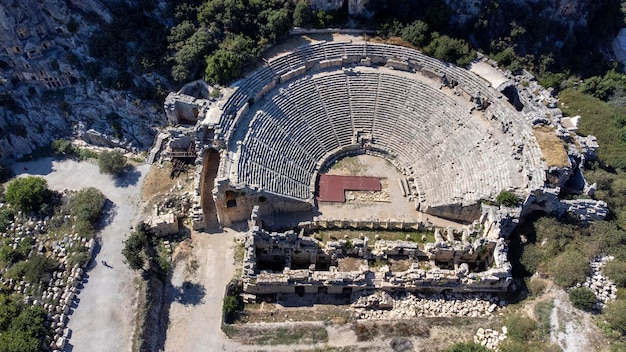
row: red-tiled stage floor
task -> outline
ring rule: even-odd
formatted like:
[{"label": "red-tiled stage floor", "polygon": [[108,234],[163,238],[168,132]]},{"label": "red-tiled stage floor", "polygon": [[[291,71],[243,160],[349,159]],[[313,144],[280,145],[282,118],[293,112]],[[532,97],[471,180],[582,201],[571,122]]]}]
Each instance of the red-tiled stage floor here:
[{"label": "red-tiled stage floor", "polygon": [[319,176],[319,193],[317,199],[318,201],[327,202],[345,202],[345,190],[360,191],[381,191],[381,184],[379,178],[375,177],[357,176],[348,176],[328,175],[324,174]]}]

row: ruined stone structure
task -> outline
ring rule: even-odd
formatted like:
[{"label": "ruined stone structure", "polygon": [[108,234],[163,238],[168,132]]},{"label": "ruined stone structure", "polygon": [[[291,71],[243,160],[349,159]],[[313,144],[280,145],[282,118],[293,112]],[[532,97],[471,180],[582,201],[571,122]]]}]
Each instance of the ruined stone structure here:
[{"label": "ruined stone structure", "polygon": [[[193,219],[195,228],[208,230],[252,218],[247,236],[243,275],[244,291],[249,294],[298,293],[352,293],[378,291],[483,292],[506,292],[511,280],[505,240],[520,219],[535,209],[560,215],[568,210],[585,221],[603,218],[608,212],[604,203],[587,199],[560,201],[558,196],[565,183],[576,178],[580,192],[591,192],[579,169],[598,147],[593,138],[573,136],[561,123],[562,114],[555,99],[529,76],[507,76],[483,60],[501,79],[485,72],[485,77],[403,47],[357,41],[353,42],[320,42],[298,48],[290,53],[274,58],[226,91],[220,100],[187,93],[189,87],[168,96],[166,107],[168,119],[195,136],[197,179]],[[360,240],[321,242],[305,234],[318,229],[334,228],[404,230],[423,230],[427,225],[416,219],[340,219],[328,214],[295,224],[295,230],[279,233],[266,231],[258,219],[271,214],[314,211],[317,206],[315,195],[319,175],[342,157],[366,153],[386,159],[405,176],[399,181],[405,197],[424,213],[467,224],[463,228],[435,230],[435,242],[422,246],[410,241],[375,241],[364,235]],[[549,126],[558,138],[568,143],[566,165],[554,166],[545,159],[533,131],[534,125]],[[486,205],[484,200],[494,200],[501,190],[513,190],[523,203],[511,208]],[[372,262],[399,259],[413,262],[402,270],[390,270],[389,265],[372,267]],[[343,264],[346,259],[353,261],[349,269]]]},{"label": "ruined stone structure", "polygon": [[[170,94],[165,103],[171,123],[187,124],[196,137],[198,175],[194,225],[198,229],[206,228],[208,223],[226,225],[246,220],[255,206],[260,215],[310,211],[316,208],[315,194],[318,175],[343,156],[367,153],[386,159],[405,175],[404,184],[406,195],[418,211],[469,224],[482,216],[490,217],[491,234],[506,236],[518,219],[534,209],[560,213],[572,210],[585,221],[606,216],[606,205],[588,200],[565,204],[558,199],[559,189],[573,176],[582,178],[578,168],[598,148],[593,139],[571,136],[560,122],[562,115],[554,98],[538,86],[532,77],[506,77],[495,87],[475,73],[428,57],[413,49],[369,42],[318,42],[268,60],[267,64],[239,82],[220,99],[208,99],[182,92]],[[568,165],[559,168],[547,165],[533,132],[533,125],[553,126],[556,135],[570,144]],[[501,190],[512,190],[524,201],[521,208],[495,210],[481,205],[481,200],[493,200]],[[323,226],[324,221],[366,223],[358,219],[331,219],[314,219],[303,226]],[[547,182],[548,172],[557,182]],[[582,179],[581,190],[590,186]],[[396,224],[392,218],[386,224]]]},{"label": "ruined stone structure", "polygon": [[[511,267],[508,261],[504,239],[482,237],[469,225],[460,234],[451,228],[447,230],[444,238],[439,229],[435,230],[435,243],[428,243],[421,247],[417,243],[409,241],[371,241],[367,236],[361,239],[330,241],[324,244],[313,238],[290,231],[282,233],[271,233],[260,228],[256,207],[252,214],[251,229],[246,235],[244,264],[242,277],[244,292],[249,294],[304,293],[350,294],[368,290],[420,292],[505,292],[511,281]],[[385,263],[389,259],[409,261],[408,270],[392,271],[389,264],[374,267],[367,263]],[[345,269],[343,260],[357,261],[358,269],[351,268]]]}]

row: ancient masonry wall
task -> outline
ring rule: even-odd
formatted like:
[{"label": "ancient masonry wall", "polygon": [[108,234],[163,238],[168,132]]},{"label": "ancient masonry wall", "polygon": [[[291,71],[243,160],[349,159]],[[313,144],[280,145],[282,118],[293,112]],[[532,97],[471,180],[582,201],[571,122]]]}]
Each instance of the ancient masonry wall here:
[{"label": "ancient masonry wall", "polygon": [[[242,277],[244,292],[250,294],[305,293],[349,294],[369,290],[421,292],[505,292],[511,282],[511,267],[507,258],[507,247],[503,238],[493,239],[479,235],[468,227],[461,232],[449,229],[443,234],[436,229],[435,243],[428,243],[422,249],[415,242],[377,240],[372,243],[367,236],[360,239],[330,241],[323,244],[313,237],[304,236],[304,231],[297,233],[290,231],[279,233],[271,233],[260,228],[258,213],[256,208],[252,214],[251,229],[246,235]],[[389,265],[371,267],[368,262],[380,262],[399,257],[411,260],[413,264],[405,271],[391,271]],[[348,257],[362,261],[358,270],[338,271],[338,261]]]}]

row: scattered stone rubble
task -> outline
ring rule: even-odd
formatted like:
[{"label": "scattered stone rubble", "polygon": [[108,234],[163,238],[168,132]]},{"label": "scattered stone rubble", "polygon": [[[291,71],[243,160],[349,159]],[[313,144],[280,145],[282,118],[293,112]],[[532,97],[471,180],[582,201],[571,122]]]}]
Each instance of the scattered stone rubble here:
[{"label": "scattered stone rubble", "polygon": [[602,272],[602,267],[609,261],[615,258],[612,256],[601,256],[593,259],[590,264],[592,271],[591,275],[586,277],[585,282],[578,287],[585,287],[591,289],[595,294],[598,301],[594,307],[595,310],[600,311],[604,308],[607,302],[617,299],[617,287],[614,282],[605,276]]},{"label": "scattered stone rubble", "polygon": [[[14,250],[18,243],[28,237],[34,238],[34,243],[28,255],[29,259],[34,253],[44,253],[60,263],[54,270],[45,284],[33,285],[23,280],[0,278],[0,284],[10,291],[23,295],[24,304],[41,305],[48,313],[46,324],[50,329],[50,334],[41,348],[44,351],[60,351],[65,348],[71,333],[67,325],[69,317],[72,313],[72,307],[76,302],[76,297],[80,290],[80,286],[84,276],[84,269],[76,265],[72,266],[68,265],[68,257],[74,252],[83,251],[83,247],[91,259],[96,243],[94,239],[89,240],[76,233],[66,234],[59,240],[54,240],[47,232],[48,223],[56,219],[47,217],[43,219],[25,218],[21,212],[17,214],[16,219],[7,226],[7,231],[1,234],[2,238],[11,239]],[[65,216],[63,220],[69,220],[69,216]]]},{"label": "scattered stone rubble", "polygon": [[405,319],[419,317],[485,317],[497,313],[500,308],[506,306],[506,301],[491,293],[457,293],[447,292],[439,294],[428,295],[421,293],[404,292],[391,294],[384,291],[373,291],[369,290],[351,295],[351,307],[356,313],[357,319]]},{"label": "scattered stone rubble", "polygon": [[498,346],[500,342],[506,339],[508,331],[506,326],[502,326],[501,332],[497,330],[480,328],[477,331],[474,337],[474,342],[483,346],[491,350],[497,350]]}]

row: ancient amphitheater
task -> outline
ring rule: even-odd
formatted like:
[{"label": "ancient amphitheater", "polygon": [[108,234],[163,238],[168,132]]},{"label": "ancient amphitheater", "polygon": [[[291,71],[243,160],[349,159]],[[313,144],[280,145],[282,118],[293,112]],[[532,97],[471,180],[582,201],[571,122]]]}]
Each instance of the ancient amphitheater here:
[{"label": "ancient amphitheater", "polygon": [[[513,79],[505,79],[497,86],[466,69],[430,58],[413,49],[364,41],[329,42],[319,41],[270,59],[218,98],[211,98],[199,82],[167,97],[165,107],[171,124],[192,126],[193,136],[162,136],[171,139],[169,155],[195,157],[198,173],[194,228],[208,230],[246,221],[251,217],[244,269],[244,289],[249,293],[296,292],[324,292],[343,293],[373,288],[434,289],[454,288],[461,291],[505,291],[511,279],[504,240],[518,218],[531,208],[545,208],[546,194],[556,198],[560,184],[547,184],[546,176],[550,169],[532,129],[535,124],[551,125],[556,132],[563,131],[555,99],[525,88]],[[342,157],[362,154],[374,155],[391,162],[402,176],[397,182],[417,215],[414,219],[334,217],[332,213],[319,214],[319,176]],[[307,235],[306,231],[334,227],[360,229],[429,229],[436,232],[435,243],[420,247],[409,241],[375,243],[364,236],[360,240],[323,243]],[[412,259],[416,263],[400,273],[378,272],[367,266],[367,260],[397,256]],[[260,220],[279,214],[309,214],[289,226],[297,232],[269,233]],[[518,207],[509,208],[486,205],[504,190],[513,191],[522,201]],[[419,217],[417,213],[458,222],[459,227],[439,230]],[[364,259],[362,267],[341,273],[341,259],[347,256]],[[595,148],[592,141],[578,137],[579,159]],[[571,205],[558,203],[549,210],[568,210]],[[585,206],[581,213],[602,213],[594,203],[589,212]],[[560,168],[577,169],[570,161]]]}]

